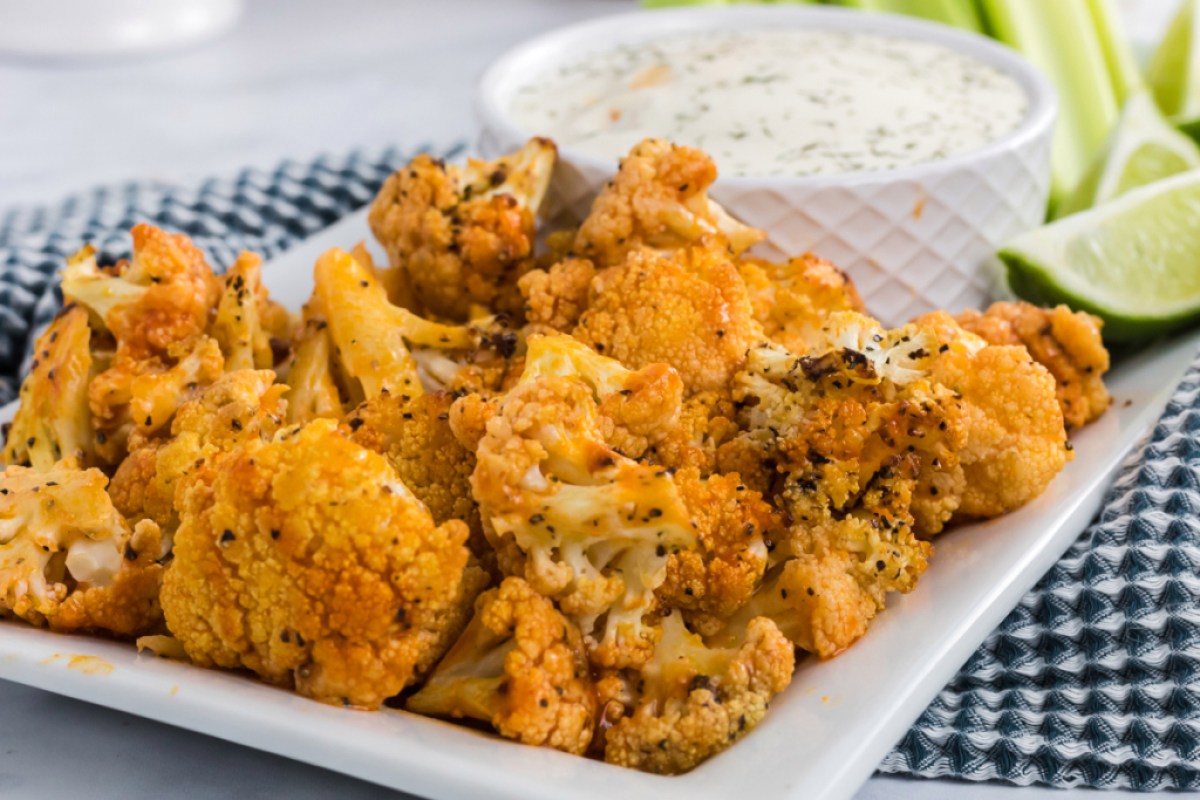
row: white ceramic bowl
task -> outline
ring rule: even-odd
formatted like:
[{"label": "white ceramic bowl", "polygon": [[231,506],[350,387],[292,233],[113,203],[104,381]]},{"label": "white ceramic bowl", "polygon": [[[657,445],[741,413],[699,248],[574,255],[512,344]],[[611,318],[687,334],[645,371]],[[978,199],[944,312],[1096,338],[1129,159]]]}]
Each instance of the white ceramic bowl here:
[{"label": "white ceramic bowl", "polygon": [[[992,256],[1002,243],[1043,222],[1049,188],[1049,161],[1057,98],[1044,76],[1012,51],[984,37],[904,17],[825,7],[744,6],[645,11],[596,19],[543,34],[508,51],[486,71],[478,86],[477,107],[481,123],[480,151],[489,158],[517,149],[534,131],[521,130],[506,111],[519,87],[559,62],[587,53],[686,31],[796,28],[841,31],[852,30],[919,40],[943,45],[1014,76],[1030,97],[1028,116],[1015,131],[983,147],[954,157],[895,170],[801,177],[728,177],[719,179],[710,194],[737,218],[768,231],[770,238],[757,252],[776,259],[812,250],[850,272],[872,313],[891,326],[930,310],[981,307],[1003,289]],[[549,220],[568,225],[584,217],[596,192],[616,169],[616,162],[563,148],[544,209]]]}]

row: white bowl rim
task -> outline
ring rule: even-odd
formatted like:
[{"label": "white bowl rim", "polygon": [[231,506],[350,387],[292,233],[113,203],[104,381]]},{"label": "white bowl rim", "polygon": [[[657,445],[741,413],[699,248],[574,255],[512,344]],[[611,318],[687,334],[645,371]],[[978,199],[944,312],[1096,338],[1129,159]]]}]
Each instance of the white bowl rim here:
[{"label": "white bowl rim", "polygon": [[[572,44],[586,42],[589,50],[599,50],[619,44],[650,40],[663,33],[762,28],[768,22],[774,27],[804,27],[836,31],[848,30],[917,40],[940,45],[1004,71],[1021,85],[1030,100],[1026,118],[1012,131],[980,147],[944,158],[892,169],[799,176],[722,176],[720,185],[749,188],[812,188],[898,182],[920,179],[974,165],[1002,153],[1024,148],[1053,128],[1057,112],[1057,94],[1048,80],[1041,72],[1012,49],[983,36],[928,21],[892,14],[836,7],[832,6],[714,6],[647,10],[604,16],[554,29],[522,42],[505,52],[486,69],[476,87],[476,109],[483,127],[495,130],[511,141],[521,141],[537,134],[522,129],[510,117],[505,106],[507,85],[514,85]],[[610,172],[615,168],[612,160],[560,146],[564,160],[585,168]]]}]

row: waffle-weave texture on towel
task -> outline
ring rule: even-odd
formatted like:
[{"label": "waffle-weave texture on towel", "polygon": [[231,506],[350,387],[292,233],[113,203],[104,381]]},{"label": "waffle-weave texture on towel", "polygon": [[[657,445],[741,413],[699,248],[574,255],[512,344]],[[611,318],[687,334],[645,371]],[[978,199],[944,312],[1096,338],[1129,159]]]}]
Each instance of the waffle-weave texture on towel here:
[{"label": "waffle-weave texture on towel", "polygon": [[1193,364],[1143,448],[1128,457],[1096,521],[989,638],[880,766],[881,771],[924,776],[1140,790],[1177,789],[1200,790],[1200,360]]},{"label": "waffle-weave texture on towel", "polygon": [[[270,169],[244,169],[234,175],[186,187],[157,183],[133,183],[98,188],[69,198],[53,206],[0,212],[0,405],[15,399],[21,365],[25,363],[35,335],[48,323],[61,305],[55,275],[68,256],[90,241],[98,248],[102,263],[129,256],[129,230],[138,222],[148,222],[175,232],[187,233],[218,270],[225,270],[242,250],[251,250],[268,259],[369,202],[385,178],[418,151],[392,148],[298,161],[287,160]],[[450,158],[462,150],[459,145],[440,152]]]}]

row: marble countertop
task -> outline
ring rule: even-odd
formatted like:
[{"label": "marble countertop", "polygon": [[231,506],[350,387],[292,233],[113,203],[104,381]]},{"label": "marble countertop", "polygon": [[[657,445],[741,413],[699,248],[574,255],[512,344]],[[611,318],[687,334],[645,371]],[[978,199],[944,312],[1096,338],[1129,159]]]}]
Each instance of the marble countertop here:
[{"label": "marble countertop", "polygon": [[[252,165],[269,166],[284,157],[301,158],[363,146],[444,144],[473,138],[472,87],[483,67],[504,49],[529,35],[573,20],[635,8],[633,0],[463,0],[433,3],[409,0],[250,0],[246,17],[233,33],[207,45],[154,60],[38,63],[0,58],[0,209],[48,203],[91,186],[135,179],[182,183]],[[55,797],[190,798],[399,798],[404,796],[336,774],[192,733],[0,680],[0,796],[12,800]],[[1050,797],[1050,790],[876,777],[861,790],[857,800]],[[1151,36],[1175,0],[1121,0],[1135,35]],[[1056,800],[1086,793],[1055,791]]]}]

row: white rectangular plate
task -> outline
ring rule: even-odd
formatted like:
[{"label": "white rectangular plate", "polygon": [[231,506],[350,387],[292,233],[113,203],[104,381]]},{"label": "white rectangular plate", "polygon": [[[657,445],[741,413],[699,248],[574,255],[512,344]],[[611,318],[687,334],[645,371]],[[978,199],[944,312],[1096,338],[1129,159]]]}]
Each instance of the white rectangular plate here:
[{"label": "white rectangular plate", "polygon": [[[136,653],[131,646],[97,639],[53,634],[14,622],[0,622],[0,677],[237,742],[436,800],[478,796],[524,800],[578,800],[594,798],[705,800],[750,794],[757,800],[849,797],[870,776],[876,765],[979,644],[1082,531],[1096,511],[1114,470],[1159,414],[1200,344],[1200,333],[1162,343],[1123,364],[1111,374],[1114,409],[1074,438],[1076,458],[1036,502],[999,520],[960,528],[937,540],[937,554],[915,593],[894,599],[864,639],[847,653],[825,664],[806,660],[761,726],[728,751],[681,778],[646,775],[551,751],[525,747],[460,727],[399,712],[366,713],[325,706],[258,683],[242,675],[209,671]],[[272,261],[264,275],[273,295],[295,309],[307,298],[315,256],[330,246],[348,247],[370,237],[361,212]]]}]

